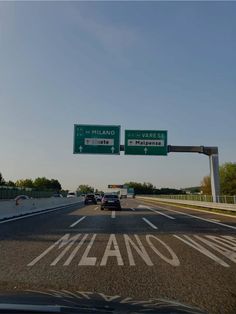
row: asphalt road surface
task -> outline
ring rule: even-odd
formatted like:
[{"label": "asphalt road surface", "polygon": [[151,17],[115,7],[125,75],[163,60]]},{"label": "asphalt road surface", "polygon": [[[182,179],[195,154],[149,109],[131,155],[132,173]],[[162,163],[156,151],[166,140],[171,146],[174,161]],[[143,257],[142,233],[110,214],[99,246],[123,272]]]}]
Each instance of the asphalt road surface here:
[{"label": "asphalt road surface", "polygon": [[83,204],[74,205],[68,208],[0,224],[0,291],[29,289],[43,291],[47,289],[75,291],[98,292],[111,296],[129,297],[144,300],[152,298],[162,298],[196,306],[210,313],[236,313],[236,218],[201,212],[162,204],[158,205],[137,199],[124,199],[122,203],[122,211],[101,211],[99,205],[84,206]]}]

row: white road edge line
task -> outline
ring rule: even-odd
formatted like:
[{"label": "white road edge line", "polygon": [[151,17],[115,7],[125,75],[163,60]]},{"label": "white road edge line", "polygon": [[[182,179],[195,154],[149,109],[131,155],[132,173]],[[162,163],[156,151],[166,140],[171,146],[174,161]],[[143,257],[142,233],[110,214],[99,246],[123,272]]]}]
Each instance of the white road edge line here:
[{"label": "white road edge line", "polygon": [[209,219],[204,218],[196,216],[182,212],[167,208],[169,209],[166,210],[170,211],[184,215],[197,219],[205,221],[216,224],[222,226],[230,228],[236,230],[236,227],[231,225],[229,225],[219,222],[214,221],[209,218]]},{"label": "white road edge line", "polygon": [[73,227],[86,218],[86,216],[84,216],[82,217],[72,224],[71,223],[70,228]]},{"label": "white road edge line", "polygon": [[114,211],[112,211],[111,216],[111,218],[116,218],[116,212]]},{"label": "white road edge line", "polygon": [[99,208],[99,207],[98,206],[93,209],[96,210]]},{"label": "white road edge line", "polygon": [[38,215],[47,214],[51,212],[63,209],[65,209],[71,205],[77,205],[75,204],[67,204],[69,205],[65,205],[61,207],[47,210],[44,210],[30,214],[26,214],[21,216],[19,216],[12,218],[7,218],[2,221],[0,221],[0,225],[1,224],[9,222],[18,220],[27,218]]},{"label": "white road edge line", "polygon": [[147,219],[143,217],[141,218],[154,229],[159,229]]},{"label": "white road edge line", "polygon": [[177,219],[164,213],[159,211],[152,208],[150,208],[148,209],[156,213],[164,216],[170,219],[174,219],[172,220]]}]

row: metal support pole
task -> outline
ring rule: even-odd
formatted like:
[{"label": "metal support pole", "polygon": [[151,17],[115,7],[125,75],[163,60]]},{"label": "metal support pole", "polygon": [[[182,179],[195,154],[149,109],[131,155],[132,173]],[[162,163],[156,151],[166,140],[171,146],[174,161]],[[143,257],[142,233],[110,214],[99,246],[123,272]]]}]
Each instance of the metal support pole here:
[{"label": "metal support pole", "polygon": [[218,202],[218,197],[216,197],[220,195],[220,185],[219,166],[219,161],[218,154],[213,154],[209,156],[210,168],[211,186],[213,201],[214,202]]}]

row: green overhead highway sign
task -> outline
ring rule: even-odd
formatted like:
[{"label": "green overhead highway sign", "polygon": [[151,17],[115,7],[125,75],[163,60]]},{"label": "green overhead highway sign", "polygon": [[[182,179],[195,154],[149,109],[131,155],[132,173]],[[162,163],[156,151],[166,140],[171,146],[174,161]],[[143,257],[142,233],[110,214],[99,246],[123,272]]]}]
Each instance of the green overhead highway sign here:
[{"label": "green overhead highway sign", "polygon": [[125,146],[124,150],[126,155],[167,155],[167,131],[159,130],[126,130],[125,133]]},{"label": "green overhead highway sign", "polygon": [[120,154],[120,126],[100,125],[86,125],[83,124],[79,125],[74,125],[74,154],[110,154],[114,155],[116,154]]}]

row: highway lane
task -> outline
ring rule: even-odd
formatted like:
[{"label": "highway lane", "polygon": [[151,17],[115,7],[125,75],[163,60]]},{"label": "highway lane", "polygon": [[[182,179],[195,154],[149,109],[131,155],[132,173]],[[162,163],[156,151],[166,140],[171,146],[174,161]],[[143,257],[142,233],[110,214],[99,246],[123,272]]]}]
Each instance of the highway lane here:
[{"label": "highway lane", "polygon": [[0,290],[13,289],[17,290],[28,289],[40,290],[51,289],[59,290],[61,289],[99,292],[109,295],[118,295],[140,299],[146,299],[158,297],[177,300],[184,303],[196,305],[210,313],[236,313],[236,219],[217,215],[210,213],[201,213],[166,205],[159,205],[137,199],[122,200],[122,211],[101,211],[99,205],[90,205],[85,207],[81,205],[0,225]]}]

